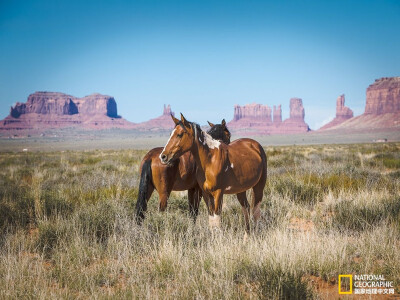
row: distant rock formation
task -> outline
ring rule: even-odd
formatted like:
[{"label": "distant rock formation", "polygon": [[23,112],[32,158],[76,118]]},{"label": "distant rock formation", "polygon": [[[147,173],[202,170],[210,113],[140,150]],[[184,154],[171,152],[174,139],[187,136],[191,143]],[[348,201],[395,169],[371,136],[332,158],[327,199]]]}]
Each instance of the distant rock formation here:
[{"label": "distant rock formation", "polygon": [[280,125],[278,124],[282,123],[282,114],[281,105],[278,105],[277,108],[274,104],[273,109],[273,123],[277,125]]},{"label": "distant rock formation", "polygon": [[82,128],[100,129],[109,128],[133,128],[134,124],[118,116],[117,111],[117,105],[114,97],[98,94],[94,94],[81,98],[77,98],[73,96],[62,93],[54,92],[36,92],[28,96],[27,103],[18,103],[10,109],[10,115],[0,122],[0,130],[19,130],[42,129],[80,126]]},{"label": "distant rock formation", "polygon": [[242,107],[243,106],[235,105],[234,108],[234,120],[239,120],[244,118],[257,120],[261,121],[272,122],[271,115],[271,108],[267,106],[269,105],[264,105],[253,103],[252,104],[248,104]]},{"label": "distant rock formation", "polygon": [[258,104],[254,103],[243,106],[235,105],[234,108],[234,115],[233,120],[228,123],[228,128],[234,132],[245,135],[250,134],[261,134],[265,135],[276,134],[285,134],[300,133],[309,131],[309,127],[304,121],[305,114],[301,98],[292,98],[290,101],[290,118],[289,118],[282,122],[282,114],[281,105],[273,107],[273,120],[271,117],[271,108],[267,105]]},{"label": "distant rock formation", "polygon": [[253,103],[251,104],[247,104],[243,106],[237,105],[234,106],[234,113],[233,120],[227,124],[231,131],[255,131],[257,132],[263,129],[272,127],[271,108],[265,105]]},{"label": "distant rock formation", "polygon": [[302,103],[302,99],[298,98],[290,98],[290,118],[283,121],[281,125],[277,127],[277,132],[280,134],[287,134],[302,133],[310,131],[309,126],[305,123],[304,119],[305,115],[305,111]]},{"label": "distant rock formation", "polygon": [[367,130],[381,128],[395,128],[400,127],[400,77],[384,77],[377,80],[366,89],[366,105],[364,114],[359,116],[350,118],[340,123],[327,128],[323,127],[321,129],[350,131],[355,130]]},{"label": "distant rock formation", "polygon": [[163,115],[170,116],[171,114],[173,115],[175,114],[171,111],[171,107],[168,103],[167,107],[164,103],[164,106]]},{"label": "distant rock formation", "polygon": [[294,120],[296,119],[300,120],[304,120],[305,113],[304,110],[302,102],[302,99],[298,98],[291,98],[290,101],[290,119]]},{"label": "distant rock formation", "polygon": [[173,121],[172,122],[171,114],[174,115],[174,112],[172,112],[170,105],[165,106],[167,105],[164,104],[164,108],[163,113],[162,115],[158,117],[145,122],[139,123],[134,126],[135,129],[137,129],[145,131],[160,131],[171,130],[173,129],[175,125]]},{"label": "distant rock formation", "polygon": [[400,77],[384,77],[377,80],[367,88],[366,99],[365,114],[370,114],[379,115],[387,113],[393,113],[400,112]]},{"label": "distant rock formation", "polygon": [[326,124],[318,130],[325,130],[334,127],[353,117],[353,111],[349,108],[345,106],[345,98],[344,94],[338,97],[336,103],[336,117],[330,122]]}]

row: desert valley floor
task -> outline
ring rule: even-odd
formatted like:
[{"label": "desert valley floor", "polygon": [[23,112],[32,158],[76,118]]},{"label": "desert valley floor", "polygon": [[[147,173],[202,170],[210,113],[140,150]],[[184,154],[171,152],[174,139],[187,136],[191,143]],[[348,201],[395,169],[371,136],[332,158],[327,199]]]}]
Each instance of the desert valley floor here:
[{"label": "desert valley floor", "polygon": [[210,231],[206,209],[203,201],[196,225],[189,217],[186,192],[173,192],[169,200],[167,213],[158,212],[158,194],[153,192],[144,224],[139,227],[134,221],[134,208],[138,193],[140,160],[153,144],[163,145],[167,137],[129,139],[128,135],[114,139],[96,136],[74,140],[70,137],[51,136],[2,139],[0,145],[0,276],[0,298],[28,298],[51,299],[55,298],[142,299],[336,299],[338,295],[338,274],[382,274],[395,285],[394,294],[380,299],[395,299],[400,293],[400,142],[370,143],[374,139],[399,140],[397,131],[379,134],[365,133],[351,137],[335,137],[338,144],[329,144],[334,137],[316,135],[261,138],[268,157],[268,180],[264,192],[261,222],[244,243],[243,219],[238,201],[232,196],[225,196],[221,231]]}]

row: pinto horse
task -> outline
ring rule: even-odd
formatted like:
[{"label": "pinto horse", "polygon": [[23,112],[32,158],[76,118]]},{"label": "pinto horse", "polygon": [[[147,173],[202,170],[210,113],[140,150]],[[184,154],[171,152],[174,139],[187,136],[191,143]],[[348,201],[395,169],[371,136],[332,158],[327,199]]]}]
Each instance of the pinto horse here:
[{"label": "pinto horse", "polygon": [[[167,206],[167,201],[172,190],[177,191],[181,191],[188,190],[189,211],[194,220],[196,219],[202,194],[196,180],[196,165],[192,154],[188,152],[175,160],[171,160],[168,164],[161,163],[159,156],[163,150],[162,146],[151,150],[145,155],[141,163],[140,170],[141,175],[139,189],[138,199],[136,205],[136,219],[139,224],[143,221],[145,213],[147,209],[147,203],[155,188],[158,192],[160,201],[159,206],[160,211],[164,211]],[[211,127],[208,132],[214,138],[220,140],[224,143],[229,144],[231,135],[226,125],[225,119],[219,124],[215,124],[208,122]],[[175,118],[171,115],[174,120]]]},{"label": "pinto horse", "polygon": [[250,206],[246,197],[246,190],[253,188],[254,193],[253,202],[253,217],[256,222],[260,215],[260,206],[267,177],[267,158],[264,150],[260,144],[254,140],[246,138],[236,140],[228,145],[222,143],[203,131],[198,124],[187,121],[181,113],[181,120],[173,118],[176,126],[170,137],[168,142],[160,155],[161,163],[167,164],[188,152],[192,154],[197,166],[196,179],[204,194],[204,199],[208,202],[209,220],[210,226],[220,227],[220,218],[224,194],[236,194],[241,205],[244,216],[247,234],[250,230],[250,225],[249,221],[250,213]]}]

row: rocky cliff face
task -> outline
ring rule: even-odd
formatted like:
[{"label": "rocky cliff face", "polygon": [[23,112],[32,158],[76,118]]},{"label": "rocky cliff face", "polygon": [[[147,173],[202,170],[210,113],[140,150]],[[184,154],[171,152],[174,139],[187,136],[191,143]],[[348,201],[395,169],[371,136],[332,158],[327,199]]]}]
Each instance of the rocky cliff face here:
[{"label": "rocky cliff face", "polygon": [[269,105],[264,105],[253,103],[252,104],[248,104],[243,106],[235,105],[234,108],[234,120],[239,120],[244,118],[257,120],[262,121],[270,122],[272,121],[271,116],[271,108],[267,106]]},{"label": "rocky cliff face", "polygon": [[109,96],[98,94],[94,94],[81,98],[76,97],[62,93],[52,92],[37,92],[28,96],[27,103],[17,103],[10,111],[10,115],[3,120],[0,129],[10,130],[29,129],[40,129],[79,126],[90,128],[108,128],[112,127],[127,128],[131,128],[134,124],[122,119],[117,113],[117,105],[115,99]]},{"label": "rocky cliff face", "polygon": [[400,77],[384,77],[377,80],[367,88],[366,97],[366,101],[365,114],[373,114],[378,115],[388,113],[395,113],[400,112]]},{"label": "rocky cliff face", "polygon": [[309,126],[305,123],[304,119],[305,115],[305,112],[301,98],[290,98],[290,117],[282,122],[282,123],[279,127],[279,133],[283,134],[287,134],[302,133],[310,131]]},{"label": "rocky cliff face", "polygon": [[17,119],[22,114],[29,114],[33,113],[45,115],[73,115],[78,113],[88,115],[104,114],[110,117],[117,118],[117,106],[114,97],[97,94],[90,95],[83,98],[77,98],[63,93],[47,92],[36,92],[36,93],[29,95],[26,103],[18,103],[13,107],[11,107],[10,115]]},{"label": "rocky cliff face", "polygon": [[281,105],[278,105],[277,108],[274,104],[273,109],[273,123],[278,125],[279,124],[282,122],[282,112]]},{"label": "rocky cliff face", "polygon": [[290,119],[293,119],[304,120],[305,114],[304,107],[303,109],[302,99],[298,98],[291,98],[290,101]]},{"label": "rocky cliff face", "polygon": [[243,106],[235,105],[234,110],[234,116],[232,121],[228,123],[228,128],[234,132],[241,134],[286,134],[306,132],[309,131],[309,127],[304,121],[305,114],[301,98],[292,98],[290,101],[290,118],[289,118],[282,122],[282,114],[281,105],[273,107],[273,121],[271,117],[271,108],[268,106],[254,103]]},{"label": "rocky cliff face", "polygon": [[325,130],[334,127],[353,117],[353,111],[349,108],[345,106],[345,98],[344,94],[338,97],[336,101],[336,115],[334,119],[330,122],[321,127],[320,130]]},{"label": "rocky cliff face", "polygon": [[349,108],[345,106],[345,95],[343,94],[338,97],[336,103],[336,118],[348,119],[353,117],[353,111]]}]

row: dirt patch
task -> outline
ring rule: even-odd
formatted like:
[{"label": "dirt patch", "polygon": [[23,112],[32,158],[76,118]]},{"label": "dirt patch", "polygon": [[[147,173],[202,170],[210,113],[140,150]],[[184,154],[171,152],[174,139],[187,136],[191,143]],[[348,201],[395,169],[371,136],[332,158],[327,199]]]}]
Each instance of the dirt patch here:
[{"label": "dirt patch", "polygon": [[301,218],[294,217],[290,219],[290,223],[288,227],[291,230],[299,232],[310,232],[314,231],[315,227],[314,223],[310,220],[303,219]]}]

